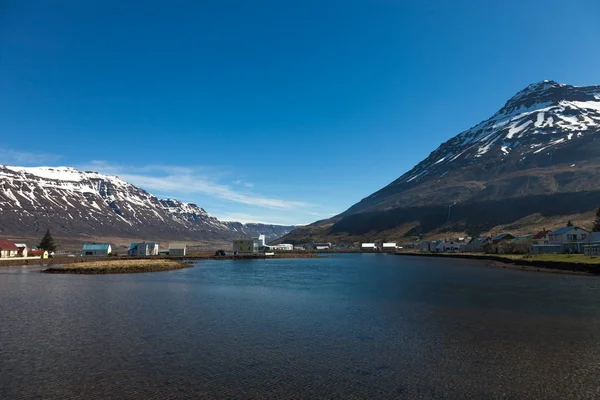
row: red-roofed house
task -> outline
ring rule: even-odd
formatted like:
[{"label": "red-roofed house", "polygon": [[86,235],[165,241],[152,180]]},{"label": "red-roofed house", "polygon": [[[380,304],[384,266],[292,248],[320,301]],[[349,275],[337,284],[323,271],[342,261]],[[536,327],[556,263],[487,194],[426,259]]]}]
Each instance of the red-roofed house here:
[{"label": "red-roofed house", "polygon": [[7,239],[0,239],[0,258],[4,258],[15,257],[18,255],[19,249],[14,242],[11,241]]},{"label": "red-roofed house", "polygon": [[552,231],[544,229],[540,231],[533,236],[532,240],[532,244],[549,244],[549,239],[548,234]]}]

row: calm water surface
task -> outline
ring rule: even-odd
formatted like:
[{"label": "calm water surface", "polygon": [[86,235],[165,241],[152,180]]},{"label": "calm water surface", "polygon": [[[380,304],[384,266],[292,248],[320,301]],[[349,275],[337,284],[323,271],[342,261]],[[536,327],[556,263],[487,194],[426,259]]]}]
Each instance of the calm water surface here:
[{"label": "calm water surface", "polygon": [[217,398],[240,399],[284,398],[395,399],[413,398],[432,399],[543,399],[600,398],[600,280],[594,277],[536,273],[491,268],[478,261],[432,259],[368,254],[311,259],[236,261],[201,261],[193,268],[162,273],[92,276],[38,274],[32,267],[0,268],[0,399]]}]

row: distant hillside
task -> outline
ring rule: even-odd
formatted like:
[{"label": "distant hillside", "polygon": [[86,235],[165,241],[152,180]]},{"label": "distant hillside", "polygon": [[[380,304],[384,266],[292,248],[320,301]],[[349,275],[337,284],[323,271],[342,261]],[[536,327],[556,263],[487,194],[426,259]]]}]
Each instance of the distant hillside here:
[{"label": "distant hillside", "polygon": [[341,214],[295,230],[281,240],[295,242],[330,239],[356,240],[363,239],[398,239],[422,233],[432,235],[448,232],[462,232],[469,226],[475,225],[484,230],[506,226],[520,227],[519,221],[527,221],[531,224],[559,223],[557,217],[566,215],[587,217],[588,213],[600,205],[600,86],[577,87],[546,81],[529,86],[518,93],[490,118],[459,134],[441,145],[424,160],[390,184],[360,201]]},{"label": "distant hillside", "polygon": [[174,199],[161,199],[115,176],[109,176],[90,171],[83,172],[70,167],[24,167],[0,166],[0,235],[38,237],[49,227],[56,236],[67,237],[77,237],[81,236],[137,238],[149,240],[180,240],[227,241],[236,236],[265,234],[268,240],[273,240],[287,233],[295,227],[263,224],[246,224],[220,221],[195,204],[182,202]]}]

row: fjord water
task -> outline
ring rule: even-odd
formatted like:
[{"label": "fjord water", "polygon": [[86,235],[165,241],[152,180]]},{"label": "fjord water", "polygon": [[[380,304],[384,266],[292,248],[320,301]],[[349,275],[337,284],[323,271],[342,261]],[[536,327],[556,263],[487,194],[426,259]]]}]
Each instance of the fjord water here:
[{"label": "fjord water", "polygon": [[599,398],[600,386],[600,280],[594,277],[527,272],[487,267],[484,262],[371,254],[358,254],[316,258],[243,261],[200,261],[194,268],[158,273],[95,276],[39,274],[31,267],[0,268],[0,399],[61,398],[133,398],[154,399],[177,398],[295,398],[385,399],[404,398],[516,398]]}]

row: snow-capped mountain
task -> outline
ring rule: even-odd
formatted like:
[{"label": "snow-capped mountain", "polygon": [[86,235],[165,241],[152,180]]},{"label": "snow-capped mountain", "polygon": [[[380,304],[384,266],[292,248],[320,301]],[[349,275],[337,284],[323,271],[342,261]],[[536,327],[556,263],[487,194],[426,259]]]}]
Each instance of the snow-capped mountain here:
[{"label": "snow-capped mountain", "polygon": [[407,232],[426,232],[439,230],[460,232],[466,224],[476,224],[487,228],[516,221],[529,215],[540,214],[540,220],[549,216],[584,213],[600,206],[600,86],[578,87],[546,81],[530,85],[516,94],[492,117],[459,134],[442,144],[425,159],[389,185],[362,200],[338,216],[296,230],[287,237],[301,239],[309,233],[314,237],[328,238],[337,235],[378,237],[386,234],[401,235]]},{"label": "snow-capped mountain", "polygon": [[584,87],[576,87],[549,81],[544,81],[530,85],[510,99],[499,111],[490,118],[459,134],[443,144],[428,157],[414,168],[400,177],[395,184],[421,180],[440,171],[445,172],[460,163],[485,161],[486,158],[503,157],[516,154],[524,159],[529,155],[553,151],[557,146],[597,132],[600,127],[600,86]]},{"label": "snow-capped mountain", "polygon": [[135,237],[154,239],[227,240],[235,236],[265,233],[268,239],[274,239],[290,231],[294,227],[271,225],[222,222],[208,214],[204,209],[192,203],[184,203],[175,199],[161,199],[115,176],[109,176],[90,171],[81,171],[68,167],[26,167],[0,166],[0,231],[14,235],[35,235],[49,227],[59,236],[72,236],[77,235]]}]

